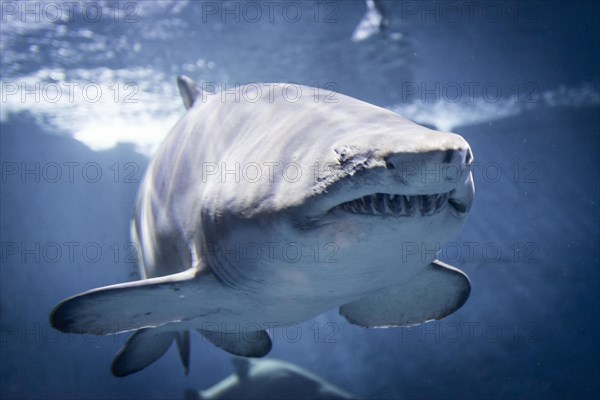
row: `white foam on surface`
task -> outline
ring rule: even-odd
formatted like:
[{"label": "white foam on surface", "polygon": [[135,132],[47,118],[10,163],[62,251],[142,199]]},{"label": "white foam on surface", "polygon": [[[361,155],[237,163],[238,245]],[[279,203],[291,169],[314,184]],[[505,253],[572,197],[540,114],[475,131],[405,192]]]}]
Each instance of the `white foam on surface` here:
[{"label": "white foam on surface", "polygon": [[394,105],[387,108],[417,123],[431,125],[442,131],[451,131],[458,127],[491,122],[516,115],[539,108],[572,107],[576,108],[596,106],[600,105],[600,92],[595,84],[585,83],[577,86],[570,86],[562,85],[555,89],[543,91],[538,95],[532,96],[525,101],[513,96],[492,101],[487,100],[482,97],[453,102],[448,101],[428,102],[418,101]]},{"label": "white foam on surface", "polygon": [[140,68],[132,70],[112,70],[105,67],[91,70],[78,69],[68,71],[61,69],[42,69],[32,74],[1,82],[2,110],[0,116],[2,121],[8,120],[11,115],[27,111],[48,131],[54,133],[65,133],[95,150],[104,150],[112,148],[121,143],[133,143],[138,152],[150,156],[169,130],[184,113],[184,108],[177,92],[174,76],[171,83],[163,74],[147,68]]}]

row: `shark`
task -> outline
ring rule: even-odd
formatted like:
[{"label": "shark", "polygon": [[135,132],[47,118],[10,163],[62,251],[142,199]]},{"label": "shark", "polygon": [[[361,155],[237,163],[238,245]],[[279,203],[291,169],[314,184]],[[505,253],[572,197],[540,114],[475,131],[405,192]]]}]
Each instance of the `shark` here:
[{"label": "shark", "polygon": [[316,375],[298,366],[285,361],[270,358],[264,359],[233,358],[232,362],[235,373],[209,388],[201,391],[185,390],[185,400],[250,399],[271,399],[283,400],[287,399],[342,400],[358,400],[359,397],[335,386]]},{"label": "shark", "polygon": [[403,327],[443,318],[459,309],[470,295],[470,281],[462,271],[436,259],[437,250],[457,236],[473,204],[472,150],[461,135],[427,129],[393,112],[337,92],[295,84],[271,83],[250,84],[213,92],[197,86],[190,77],[180,76],[177,83],[187,111],[160,145],[148,167],[139,189],[130,233],[139,250],[140,280],[90,290],[60,302],[50,314],[50,325],[63,332],[102,335],[133,332],[112,363],[112,373],[120,377],[139,371],[157,360],[175,343],[187,374],[190,357],[190,331],[198,331],[205,340],[230,353],[241,357],[263,357],[273,346],[269,330],[300,323],[335,308],[349,323],[367,328]]},{"label": "shark", "polygon": [[389,24],[389,20],[387,16],[385,16],[385,12],[380,0],[366,0],[366,12],[354,30],[352,36],[352,41],[359,42],[367,39],[376,34],[382,33]]}]

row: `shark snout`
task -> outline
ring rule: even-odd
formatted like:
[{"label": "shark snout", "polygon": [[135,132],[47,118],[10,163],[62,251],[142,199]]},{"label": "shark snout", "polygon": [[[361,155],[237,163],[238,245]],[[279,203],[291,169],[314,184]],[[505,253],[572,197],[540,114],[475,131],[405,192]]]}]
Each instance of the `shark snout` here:
[{"label": "shark snout", "polygon": [[468,146],[464,148],[437,150],[413,153],[394,153],[384,157],[385,170],[378,172],[392,180],[390,187],[400,191],[404,194],[428,194],[449,192],[465,180],[470,172],[470,168],[473,158],[470,148]]},{"label": "shark snout", "polygon": [[[472,163],[473,159],[472,153],[470,147],[466,146],[465,148],[442,150],[430,151],[414,155],[423,162],[439,164],[455,164],[462,167],[468,166]],[[402,153],[394,154],[385,158],[387,169],[395,169],[398,164],[402,164],[406,158],[413,157],[409,152],[408,154]]]},{"label": "shark snout", "polygon": [[337,178],[327,186],[315,200],[316,207],[312,208],[315,218],[334,209],[342,209],[353,213],[400,216],[412,215],[413,211],[426,215],[433,215],[448,208],[458,217],[466,216],[471,207],[474,191],[470,169],[473,162],[473,155],[467,142],[458,135],[442,133],[431,133],[433,140],[428,141],[404,140],[399,143],[372,140],[368,143],[355,143],[338,146],[334,149],[337,160]]},{"label": "shark snout", "polygon": [[473,156],[469,144],[459,135],[451,133],[434,131],[415,125],[411,125],[402,131],[390,130],[382,132],[376,132],[348,139],[334,147],[339,166],[357,179],[364,175],[365,179],[387,184],[395,189],[412,194],[428,194],[449,191],[453,185],[466,178],[473,160]]},{"label": "shark snout", "polygon": [[[394,192],[396,190],[405,196],[413,196],[424,204],[436,203],[440,197],[447,199],[451,211],[458,217],[465,217],[472,205],[474,194],[474,189],[471,171],[471,166],[473,162],[473,157],[470,147],[467,145],[459,148],[438,150],[421,153],[399,153],[391,155],[386,158],[386,171],[395,182],[389,185],[388,191]],[[442,208],[433,206],[426,209],[426,214],[438,212]]]},{"label": "shark snout", "polygon": [[461,149],[433,151],[422,153],[396,153],[382,157],[355,156],[343,166],[344,171],[342,178],[331,184],[317,196],[313,200],[308,216],[310,220],[319,219],[332,210],[338,209],[357,214],[402,217],[416,215],[429,216],[437,214],[447,209],[460,218],[465,217],[471,207],[474,191],[470,168],[473,157],[469,148]]}]

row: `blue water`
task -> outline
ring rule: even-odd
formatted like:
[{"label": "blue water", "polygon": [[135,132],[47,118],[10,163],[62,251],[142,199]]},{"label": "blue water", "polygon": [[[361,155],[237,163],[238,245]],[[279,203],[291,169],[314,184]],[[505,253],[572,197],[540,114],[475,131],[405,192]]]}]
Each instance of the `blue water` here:
[{"label": "blue water", "polygon": [[[476,195],[473,211],[460,235],[439,257],[464,270],[471,277],[472,294],[465,306],[445,320],[407,329],[366,330],[349,324],[334,310],[300,326],[302,332],[275,330],[272,356],[292,362],[363,398],[589,398],[600,394],[600,288],[599,211],[600,87],[600,5],[590,1],[553,2],[383,2],[388,27],[359,43],[350,39],[366,8],[363,1],[278,2],[271,20],[265,1],[256,3],[264,13],[259,19],[241,2],[116,2],[119,12],[104,3],[80,3],[73,16],[54,23],[39,2],[38,21],[25,18],[22,3],[2,2],[1,75],[2,83],[0,237],[0,398],[182,398],[185,388],[206,389],[233,372],[228,354],[192,335],[191,375],[184,377],[175,348],[145,370],[126,378],[114,378],[109,365],[128,335],[99,337],[61,334],[49,327],[48,315],[58,301],[91,288],[137,279],[137,269],[129,253],[129,223],[139,180],[159,139],[184,111],[175,87],[175,76],[183,72],[198,81],[231,85],[252,82],[292,82],[325,87],[398,111],[419,123],[460,133],[470,144],[477,162],[474,172]],[[20,96],[10,91],[24,83],[32,87],[37,82],[48,89],[53,82],[65,90],[64,82],[95,83],[104,89],[102,98],[94,104],[77,93],[74,100],[51,101],[50,94]],[[82,8],[102,5],[105,14],[97,21],[82,15]],[[135,85],[137,103],[124,102],[125,82]],[[110,86],[116,84],[121,96],[115,101]]]}]

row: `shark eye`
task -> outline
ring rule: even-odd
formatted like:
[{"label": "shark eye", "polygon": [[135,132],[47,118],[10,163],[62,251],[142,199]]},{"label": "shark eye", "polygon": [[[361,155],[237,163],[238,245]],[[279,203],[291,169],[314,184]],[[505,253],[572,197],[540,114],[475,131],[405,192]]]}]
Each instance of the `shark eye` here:
[{"label": "shark eye", "polygon": [[345,146],[335,149],[336,154],[337,153],[340,160],[342,162],[346,161],[349,158],[350,150],[348,147]]}]

